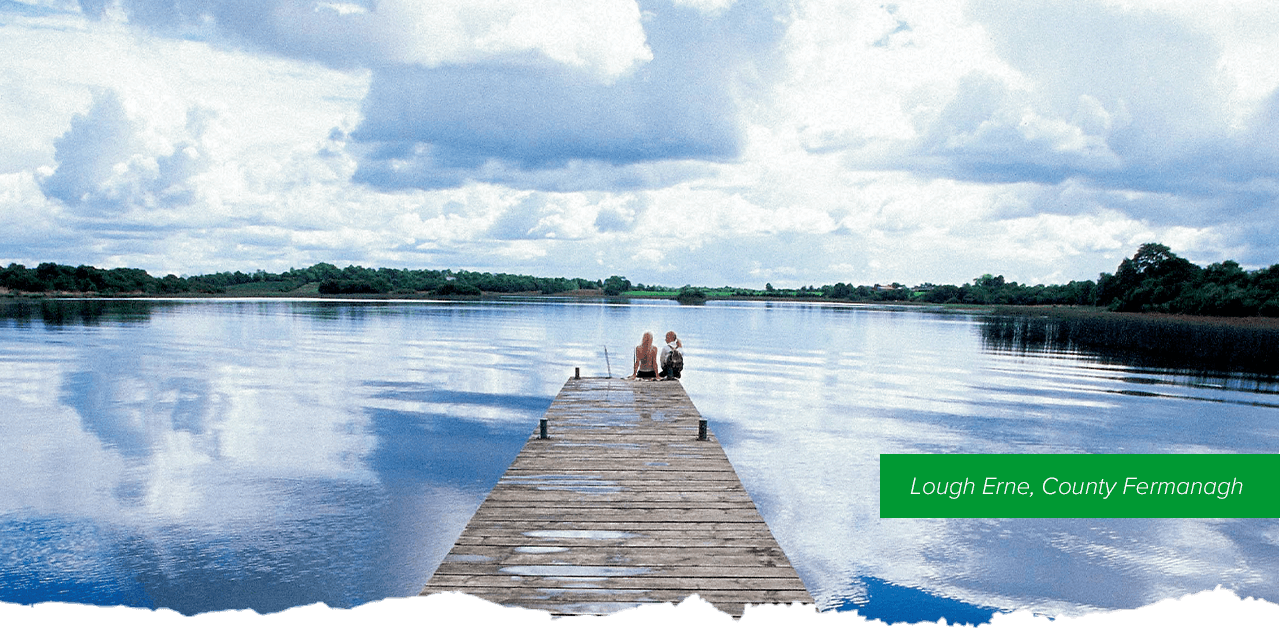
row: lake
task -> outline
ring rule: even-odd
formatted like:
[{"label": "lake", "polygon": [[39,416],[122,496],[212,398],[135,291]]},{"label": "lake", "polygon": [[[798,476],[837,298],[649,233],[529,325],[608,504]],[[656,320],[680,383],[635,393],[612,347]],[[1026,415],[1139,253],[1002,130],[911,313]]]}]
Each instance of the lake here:
[{"label": "lake", "polygon": [[988,616],[993,609],[1025,609],[1057,616],[1140,605],[1221,585],[1241,594],[1277,602],[1280,544],[1275,519],[879,519],[879,453],[1278,453],[1280,446],[1276,378],[1136,367],[1082,353],[999,347],[983,341],[983,316],[918,309],[772,302],[719,302],[684,307],[670,301],[593,302],[551,299],[461,302],[279,300],[0,302],[0,554],[0,602],[58,601],[170,608],[189,614],[235,607],[269,612],[320,601],[339,608],[418,592],[577,366],[585,376],[630,375],[630,352],[644,331],[677,330],[686,347],[685,390],[720,440],[760,511],[821,609],[852,609],[891,621]]}]

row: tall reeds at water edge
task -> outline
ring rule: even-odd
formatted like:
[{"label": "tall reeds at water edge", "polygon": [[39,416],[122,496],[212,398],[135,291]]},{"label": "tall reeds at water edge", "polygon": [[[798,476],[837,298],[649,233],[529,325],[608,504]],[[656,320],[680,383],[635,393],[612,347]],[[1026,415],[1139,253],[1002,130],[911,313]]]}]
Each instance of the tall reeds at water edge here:
[{"label": "tall reeds at water edge", "polygon": [[983,321],[981,331],[985,348],[998,351],[1025,352],[1070,352],[1087,354],[1107,362],[1192,371],[1242,372],[1274,378],[1278,371],[1278,333],[1275,325],[1250,325],[1202,320],[1095,312],[1075,312],[1015,313],[998,310]]}]

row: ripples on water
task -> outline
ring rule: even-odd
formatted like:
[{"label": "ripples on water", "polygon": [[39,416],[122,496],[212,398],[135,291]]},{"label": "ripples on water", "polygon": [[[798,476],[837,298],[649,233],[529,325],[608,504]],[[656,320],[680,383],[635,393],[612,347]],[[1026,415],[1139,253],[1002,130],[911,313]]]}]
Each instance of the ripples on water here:
[{"label": "ripples on water", "polygon": [[417,593],[576,366],[587,375],[630,374],[630,348],[644,331],[678,330],[687,348],[686,390],[717,434],[776,536],[819,604],[898,621],[935,612],[956,619],[1016,608],[1056,614],[1131,607],[1223,584],[1242,594],[1277,601],[1277,524],[1276,520],[878,519],[879,453],[1277,453],[1275,375],[1250,377],[1124,366],[1083,353],[985,346],[980,319],[966,315],[804,304],[722,303],[683,308],[672,303],[485,302],[444,303],[205,300],[190,302],[33,302],[0,304],[1,470],[9,481],[0,490],[0,600],[25,603],[54,600],[169,607],[187,613],[246,606],[264,612],[321,601],[337,607]]}]

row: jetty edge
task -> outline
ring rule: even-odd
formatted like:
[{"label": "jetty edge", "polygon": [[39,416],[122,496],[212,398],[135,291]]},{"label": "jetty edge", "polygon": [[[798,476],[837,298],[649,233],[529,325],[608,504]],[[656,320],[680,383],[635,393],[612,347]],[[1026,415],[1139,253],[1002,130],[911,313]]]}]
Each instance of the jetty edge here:
[{"label": "jetty edge", "polygon": [[740,617],[747,605],[814,602],[740,481],[718,440],[706,425],[679,382],[577,377],[566,383],[515,460],[484,501],[420,594],[459,591],[502,605],[546,610],[555,615],[605,614],[649,603],[678,603],[695,594],[729,615]]}]

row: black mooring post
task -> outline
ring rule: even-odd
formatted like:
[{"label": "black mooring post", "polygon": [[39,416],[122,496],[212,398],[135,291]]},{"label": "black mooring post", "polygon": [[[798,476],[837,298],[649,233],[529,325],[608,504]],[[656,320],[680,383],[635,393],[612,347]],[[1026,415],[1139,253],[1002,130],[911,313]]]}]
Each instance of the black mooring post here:
[{"label": "black mooring post", "polygon": [[580,367],[575,367],[575,374],[574,379],[580,379]]},{"label": "black mooring post", "polygon": [[707,431],[707,421],[704,417],[699,419],[698,440],[700,441],[704,441],[708,440]]},{"label": "black mooring post", "polygon": [[539,439],[548,439],[548,422],[546,418],[542,418],[539,422]]}]

